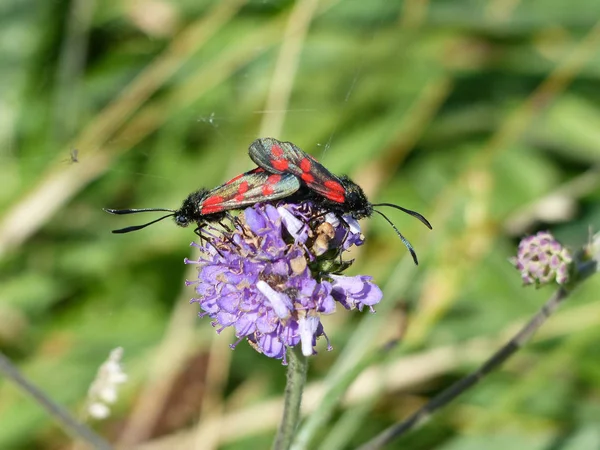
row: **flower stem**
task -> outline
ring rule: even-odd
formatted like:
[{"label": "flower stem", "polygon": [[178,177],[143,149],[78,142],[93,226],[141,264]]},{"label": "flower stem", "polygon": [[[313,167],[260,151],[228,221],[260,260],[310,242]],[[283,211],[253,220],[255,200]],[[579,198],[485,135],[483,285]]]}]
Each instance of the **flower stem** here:
[{"label": "flower stem", "polygon": [[51,415],[56,420],[57,420],[64,430],[73,437],[80,439],[96,450],[111,450],[113,447],[106,441],[85,425],[77,421],[68,411],[52,401],[40,390],[26,379],[5,355],[0,352],[0,372],[15,383],[21,390],[31,397]]},{"label": "flower stem", "polygon": [[560,287],[542,307],[536,315],[511,339],[476,370],[453,384],[433,398],[410,416],[401,422],[390,427],[371,440],[361,446],[358,450],[378,450],[413,429],[423,424],[437,411],[476,384],[489,373],[497,368],[528,342],[533,335],[545,322],[561,303],[567,299],[575,285],[594,274],[597,268],[597,261],[589,261],[578,266],[576,282],[570,288]]},{"label": "flower stem", "polygon": [[303,391],[306,380],[306,376],[308,365],[308,359],[302,355],[298,348],[290,348],[288,351],[288,360],[287,383],[285,391],[284,406],[283,416],[273,445],[271,450],[286,450],[290,448],[293,439],[300,420],[300,409]]}]

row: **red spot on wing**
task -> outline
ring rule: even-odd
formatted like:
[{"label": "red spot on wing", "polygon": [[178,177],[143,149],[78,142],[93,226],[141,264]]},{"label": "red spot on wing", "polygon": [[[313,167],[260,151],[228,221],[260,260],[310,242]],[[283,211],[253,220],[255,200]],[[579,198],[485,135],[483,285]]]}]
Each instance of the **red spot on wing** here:
[{"label": "red spot on wing", "polygon": [[315,182],[314,181],[314,177],[312,174],[308,173],[303,173],[301,176],[301,178],[304,182],[309,183]]},{"label": "red spot on wing", "polygon": [[200,208],[203,215],[219,212],[223,210],[222,204],[225,199],[221,196],[215,195],[207,198],[203,201]]},{"label": "red spot on wing", "polygon": [[278,159],[282,157],[284,155],[284,151],[283,150],[279,145],[275,144],[271,147],[271,153],[274,157]]},{"label": "red spot on wing", "polygon": [[344,203],[345,201],[345,197],[343,194],[335,193],[329,193],[325,194],[325,197],[332,201],[339,203]]},{"label": "red spot on wing", "polygon": [[282,176],[278,174],[272,174],[274,175],[270,175],[267,179],[267,184],[274,185],[280,182]]},{"label": "red spot on wing", "polygon": [[311,169],[311,160],[308,158],[304,158],[300,163],[300,167],[302,170],[302,171],[306,173],[310,171]]},{"label": "red spot on wing", "polygon": [[325,196],[329,199],[336,202],[341,203],[345,203],[345,191],[343,187],[338,181],[328,180],[323,183],[329,190],[329,191]]},{"label": "red spot on wing", "polygon": [[245,196],[244,194],[249,190],[249,185],[248,181],[243,181],[238,187],[238,191],[236,195],[234,196],[234,200],[240,202],[244,200]]},{"label": "red spot on wing", "polygon": [[201,206],[203,208],[207,206],[210,206],[218,204],[223,202],[224,200],[225,199],[221,196],[215,195],[207,197],[202,203]]},{"label": "red spot on wing", "polygon": [[282,177],[281,175],[277,174],[271,174],[267,179],[265,184],[263,184],[262,189],[262,194],[266,196],[273,194],[275,190],[274,187],[277,183],[279,183]]},{"label": "red spot on wing", "polygon": [[203,207],[202,210],[202,215],[206,215],[223,211],[223,207],[220,205],[210,205],[206,207]]},{"label": "red spot on wing", "polygon": [[283,171],[287,170],[289,165],[288,161],[284,159],[274,159],[270,161],[272,165],[276,170]]},{"label": "red spot on wing", "polygon": [[241,183],[238,188],[238,194],[243,194],[247,192],[249,188],[249,186],[248,181],[245,181]]}]

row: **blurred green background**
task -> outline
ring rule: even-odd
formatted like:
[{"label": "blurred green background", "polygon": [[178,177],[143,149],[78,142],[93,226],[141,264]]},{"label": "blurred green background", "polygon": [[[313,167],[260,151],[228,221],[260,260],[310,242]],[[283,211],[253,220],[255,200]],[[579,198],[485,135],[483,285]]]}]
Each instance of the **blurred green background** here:
[{"label": "blurred green background", "polygon": [[[251,167],[246,148],[256,137],[269,136],[294,142],[337,173],[349,173],[375,201],[393,202],[421,212],[434,224],[431,232],[410,217],[390,209],[390,217],[416,247],[421,263],[416,269],[393,230],[380,218],[362,221],[368,238],[349,274],[371,274],[386,293],[375,314],[341,311],[323,320],[334,351],[321,340],[311,364],[304,407],[312,420],[301,428],[310,449],[351,449],[403,417],[482,362],[543,304],[552,289],[522,289],[519,275],[507,261],[523,234],[549,228],[566,246],[580,247],[600,225],[600,3],[596,0],[438,0],[384,0],[220,1],[187,0],[65,1],[2,0],[0,12],[0,349],[56,401],[78,414],[97,369],[114,347],[123,346],[128,379],[109,419],[93,425],[99,433],[126,448],[268,449],[278,422],[286,368],[242,344],[231,352],[232,333],[216,334],[208,319],[198,319],[192,291],[183,282],[195,274],[182,260],[197,255],[188,247],[194,233],[164,222],[128,235],[111,235],[110,230],[144,222],[155,216],[110,217],[101,208],[176,207],[194,189],[214,186]],[[600,281],[591,278],[515,358],[428,423],[390,448],[431,449],[600,449]],[[71,447],[70,441],[40,407],[0,376],[0,449],[51,449]],[[323,396],[354,370],[360,374],[338,402],[322,404]],[[393,339],[402,342],[364,371],[355,370],[361,361]]]}]

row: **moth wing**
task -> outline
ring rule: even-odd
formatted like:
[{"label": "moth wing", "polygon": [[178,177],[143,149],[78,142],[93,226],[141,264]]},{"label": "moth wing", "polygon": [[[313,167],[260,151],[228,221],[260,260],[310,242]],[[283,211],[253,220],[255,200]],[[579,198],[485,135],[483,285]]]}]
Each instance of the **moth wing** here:
[{"label": "moth wing", "polygon": [[273,174],[258,168],[238,176],[224,184],[209,191],[201,202],[200,210],[203,215],[229,210],[240,209],[260,202],[271,201],[287,197],[296,192],[300,187],[300,181],[292,174]]},{"label": "moth wing", "polygon": [[269,172],[276,174],[291,173],[313,191],[332,201],[344,204],[346,191],[340,179],[321,164],[313,157],[309,155],[291,142],[284,142],[271,138],[261,138],[254,141],[249,148],[249,156],[258,166]]}]

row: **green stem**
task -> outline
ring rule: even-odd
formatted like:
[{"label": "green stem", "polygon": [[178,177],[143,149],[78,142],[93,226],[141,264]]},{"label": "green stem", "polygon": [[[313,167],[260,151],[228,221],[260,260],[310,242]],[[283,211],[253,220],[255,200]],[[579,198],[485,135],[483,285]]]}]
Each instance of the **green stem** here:
[{"label": "green stem", "polygon": [[68,411],[52,401],[40,390],[26,379],[7,357],[0,353],[0,372],[15,383],[21,390],[32,398],[50,414],[62,427],[65,431],[73,437],[80,439],[88,444],[93,448],[97,450],[111,450],[113,447],[106,441],[85,425],[77,421]]},{"label": "green stem", "polygon": [[288,351],[288,360],[287,383],[285,391],[284,406],[283,416],[272,449],[275,450],[289,450],[300,420],[300,410],[302,395],[306,380],[306,376],[308,365],[308,359],[302,355],[299,349],[291,347]]}]

